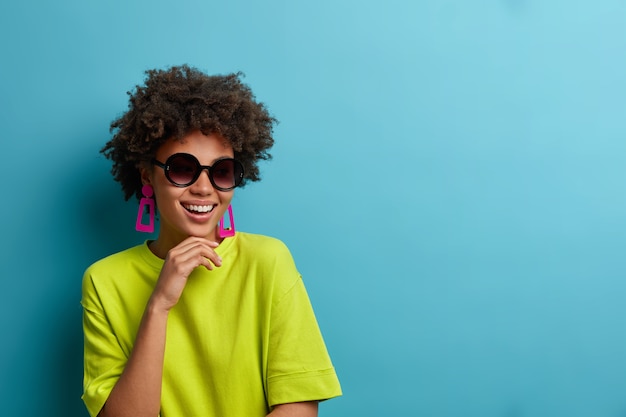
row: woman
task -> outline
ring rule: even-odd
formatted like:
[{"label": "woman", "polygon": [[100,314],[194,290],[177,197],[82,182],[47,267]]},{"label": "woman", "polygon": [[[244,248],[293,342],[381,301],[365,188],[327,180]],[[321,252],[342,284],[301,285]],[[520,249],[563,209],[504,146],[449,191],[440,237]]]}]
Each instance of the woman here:
[{"label": "woman", "polygon": [[[217,416],[221,417],[290,416],[317,416],[318,401],[341,395],[340,386],[315,319],[304,285],[287,248],[278,239],[235,231],[230,205],[235,187],[259,179],[258,160],[270,158],[274,120],[237,75],[209,76],[189,66],[147,71],[146,83],[130,94],[129,110],[111,124],[114,135],[101,152],[113,162],[112,174],[121,185],[127,199],[136,196],[140,202],[137,230],[152,230],[157,210],[160,222],[158,237],[94,263],[84,272],[82,301],[85,342],[84,402],[92,416]],[[142,220],[147,210],[150,220]]]}]

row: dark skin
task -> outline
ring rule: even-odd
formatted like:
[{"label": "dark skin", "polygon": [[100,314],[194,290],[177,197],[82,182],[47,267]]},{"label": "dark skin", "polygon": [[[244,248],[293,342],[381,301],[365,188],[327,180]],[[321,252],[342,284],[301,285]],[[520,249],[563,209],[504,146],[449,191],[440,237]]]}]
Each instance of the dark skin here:
[{"label": "dark skin", "polygon": [[[220,191],[214,188],[205,170],[196,182],[187,187],[176,187],[167,180],[162,170],[145,164],[141,172],[141,182],[152,185],[158,203],[161,225],[157,239],[150,244],[150,249],[158,256],[164,259],[164,264],[155,287],[147,305],[136,337],[135,344],[124,370],[99,415],[103,417],[137,417],[158,415],[161,401],[161,384],[166,341],[166,329],[170,310],[176,305],[185,289],[189,275],[195,268],[202,267],[211,270],[222,266],[222,260],[215,251],[222,239],[217,232],[217,222],[223,215],[231,201],[234,191]],[[164,143],[157,151],[156,156],[162,160],[175,153],[182,152],[193,154],[203,165],[210,165],[217,159],[233,156],[234,150],[223,137],[214,134],[206,135],[199,131],[194,131],[181,140],[171,140]],[[318,403],[314,401],[276,405],[268,415],[272,417],[316,417],[318,413]],[[211,208],[199,213],[190,213],[184,208],[190,204]]]},{"label": "dark skin", "polygon": [[233,149],[235,158],[243,164],[245,175],[242,183],[261,180],[257,161],[270,159],[269,149],[273,146],[274,140],[272,135],[273,127],[277,122],[268,112],[264,105],[256,100],[250,89],[241,80],[242,74],[232,74],[221,76],[209,76],[193,68],[184,65],[164,70],[147,71],[147,78],[144,86],[138,86],[134,92],[130,92],[129,110],[110,124],[114,136],[100,151],[113,162],[112,173],[116,181],[120,183],[126,199],[133,197],[141,198],[142,181],[140,167],[149,162],[164,143],[172,138],[180,140],[192,131],[199,130],[206,134],[216,133],[223,137]]}]

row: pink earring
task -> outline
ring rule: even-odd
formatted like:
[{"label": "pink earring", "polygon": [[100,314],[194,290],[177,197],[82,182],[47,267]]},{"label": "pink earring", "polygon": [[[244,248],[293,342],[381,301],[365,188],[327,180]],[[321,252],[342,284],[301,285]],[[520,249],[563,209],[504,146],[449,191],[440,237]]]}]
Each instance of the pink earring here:
[{"label": "pink earring", "polygon": [[[140,203],[136,223],[136,230],[140,232],[144,232],[151,233],[154,231],[155,207],[155,202],[153,198],[153,187],[149,184],[145,184],[142,188],[142,193],[144,197],[140,199]],[[149,215],[149,224],[146,225],[142,223],[142,218],[145,211],[146,206],[148,207]]]},{"label": "pink earring", "polygon": [[228,206],[229,222],[229,227],[224,228],[224,219],[226,215],[220,220],[219,225],[219,236],[222,238],[231,237],[235,235],[235,227],[233,215],[232,206],[230,205]]}]

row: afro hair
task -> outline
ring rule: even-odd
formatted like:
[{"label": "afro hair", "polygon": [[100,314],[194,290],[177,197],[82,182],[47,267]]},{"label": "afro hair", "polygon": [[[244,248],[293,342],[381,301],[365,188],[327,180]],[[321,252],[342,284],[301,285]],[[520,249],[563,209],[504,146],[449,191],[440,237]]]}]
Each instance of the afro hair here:
[{"label": "afro hair", "polygon": [[111,173],[121,185],[126,201],[133,196],[140,198],[142,185],[139,167],[144,163],[151,161],[159,147],[166,141],[172,139],[180,140],[190,132],[198,130],[206,135],[219,134],[232,146],[235,158],[243,164],[245,175],[241,185],[247,182],[260,180],[258,161],[271,159],[269,151],[274,142],[272,132],[277,120],[269,114],[264,104],[257,101],[250,88],[241,81],[243,73],[234,73],[226,75],[209,75],[187,65],[182,65],[163,70],[146,70],[145,86],[136,86],[135,91],[127,92],[130,97],[128,110],[120,117],[113,121],[110,126],[113,137],[100,151],[113,162]]}]

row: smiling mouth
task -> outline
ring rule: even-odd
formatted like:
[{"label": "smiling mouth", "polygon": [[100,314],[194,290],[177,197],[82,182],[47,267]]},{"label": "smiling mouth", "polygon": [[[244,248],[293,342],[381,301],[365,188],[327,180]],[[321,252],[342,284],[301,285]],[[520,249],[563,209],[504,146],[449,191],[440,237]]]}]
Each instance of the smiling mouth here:
[{"label": "smiling mouth", "polygon": [[215,206],[213,205],[183,205],[184,208],[188,211],[192,213],[208,213],[212,211],[213,210]]}]

